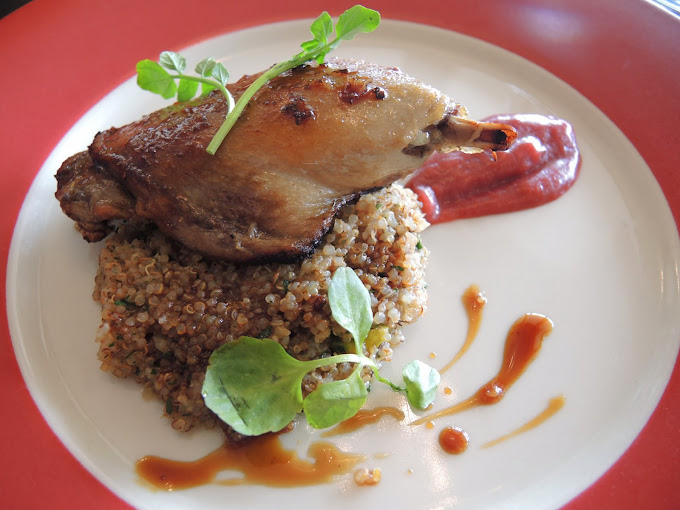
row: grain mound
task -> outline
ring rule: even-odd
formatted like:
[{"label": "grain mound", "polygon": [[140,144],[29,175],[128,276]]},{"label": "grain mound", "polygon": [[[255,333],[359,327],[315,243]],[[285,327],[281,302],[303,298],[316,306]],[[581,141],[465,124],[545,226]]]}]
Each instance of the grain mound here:
[{"label": "grain mound", "polygon": [[[138,230],[124,225],[107,240],[101,252],[93,297],[101,306],[102,323],[96,336],[100,346],[98,354],[102,369],[120,378],[134,377],[147,393],[157,396],[164,404],[164,412],[172,421],[173,428],[184,432],[198,425],[213,427],[221,421],[203,404],[201,389],[210,354],[218,347],[243,335],[274,339],[296,358],[306,360],[343,352],[350,342],[347,332],[333,321],[326,296],[332,274],[339,267],[348,266],[354,269],[370,291],[373,314],[373,328],[366,342],[366,353],[379,363],[390,359],[393,347],[403,340],[400,326],[414,321],[424,313],[427,302],[424,278],[428,250],[420,244],[419,234],[428,226],[414,193],[397,184],[363,197],[354,204],[344,207],[312,256],[297,264],[271,264],[255,266],[239,266],[210,260],[173,243],[156,230]],[[308,392],[324,381],[341,379],[349,374],[350,366],[341,364],[324,367],[305,376],[303,391]],[[371,372],[367,369],[363,375],[368,383]]]}]

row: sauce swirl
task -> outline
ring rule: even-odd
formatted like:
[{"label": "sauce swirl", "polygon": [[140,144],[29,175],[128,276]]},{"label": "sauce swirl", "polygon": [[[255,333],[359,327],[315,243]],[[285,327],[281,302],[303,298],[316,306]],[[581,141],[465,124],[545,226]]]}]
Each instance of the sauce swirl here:
[{"label": "sauce swirl", "polygon": [[[145,481],[157,489],[171,491],[190,488],[211,483],[226,485],[256,484],[274,487],[286,487],[305,486],[329,482],[334,476],[348,473],[365,457],[342,452],[330,443],[317,442],[310,446],[309,455],[315,462],[300,459],[295,452],[284,448],[278,435],[273,433],[243,441],[246,444],[227,444],[198,460],[186,462],[170,460],[154,456],[147,456],[136,462],[136,473]],[[242,473],[241,477],[217,481],[216,476],[224,470],[236,470]]]},{"label": "sauce swirl", "polygon": [[437,412],[422,417],[412,422],[411,425],[418,425],[444,416],[451,415],[475,407],[494,404],[500,401],[508,390],[532,362],[540,350],[543,340],[553,329],[552,321],[543,315],[535,314],[525,314],[513,324],[507,336],[505,344],[502,365],[497,375],[484,385],[474,394],[466,400]]},{"label": "sauce swirl", "polygon": [[359,429],[365,426],[378,422],[383,416],[387,415],[391,416],[398,421],[402,421],[405,417],[404,413],[397,408],[385,406],[367,410],[361,409],[352,417],[340,423],[333,428],[322,433],[322,437],[326,437],[348,433]]},{"label": "sauce swirl", "polygon": [[486,298],[477,285],[472,285],[466,289],[463,295],[462,300],[468,319],[468,328],[466,338],[463,345],[452,359],[440,370],[440,374],[445,372],[451,368],[467,351],[474,341],[477,335],[481,323],[484,307],[487,302]]},{"label": "sauce swirl", "polygon": [[517,436],[540,425],[559,411],[564,406],[566,399],[562,394],[560,396],[552,398],[545,409],[535,417],[523,425],[512,431],[502,436],[483,445],[482,448],[487,448],[498,444],[504,441]]},{"label": "sauce swirl", "polygon": [[407,185],[417,193],[428,221],[434,224],[459,219],[511,212],[536,207],[556,199],[567,191],[574,183],[579,173],[581,159],[572,127],[564,120],[534,114],[495,115],[485,120],[510,124],[517,130],[518,137],[507,151],[466,154],[460,152],[440,153],[433,154]]}]

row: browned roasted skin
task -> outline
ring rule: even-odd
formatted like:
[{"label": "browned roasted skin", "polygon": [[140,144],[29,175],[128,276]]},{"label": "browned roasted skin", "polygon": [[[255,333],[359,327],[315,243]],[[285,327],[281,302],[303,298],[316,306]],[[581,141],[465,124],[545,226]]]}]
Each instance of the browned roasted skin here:
[{"label": "browned roasted skin", "polygon": [[56,176],[58,185],[56,197],[60,202],[62,208],[70,217],[76,221],[76,227],[83,237],[90,242],[98,241],[105,237],[111,230],[109,220],[131,220],[134,214],[135,200],[122,186],[100,167],[94,164],[87,150],[72,156],[65,161]]},{"label": "browned roasted skin", "polygon": [[[88,152],[95,167],[122,185],[122,194],[134,197],[134,210],[126,217],[149,219],[168,235],[203,254],[239,263],[292,259],[307,255],[329,227],[339,207],[363,193],[389,184],[414,171],[435,150],[453,150],[462,147],[506,148],[511,142],[515,131],[507,126],[487,125],[465,120],[465,109],[432,88],[398,71],[360,62],[334,60],[322,66],[302,66],[276,78],[259,91],[213,157],[205,150],[226,115],[226,101],[219,93],[159,110],[132,124],[97,134]],[[94,210],[83,220],[61,199],[65,212],[94,232]],[[247,76],[229,88],[237,99],[254,78]],[[68,173],[75,163],[87,165],[83,155],[75,161],[67,161],[59,172]],[[60,189],[68,179],[58,176]]]}]

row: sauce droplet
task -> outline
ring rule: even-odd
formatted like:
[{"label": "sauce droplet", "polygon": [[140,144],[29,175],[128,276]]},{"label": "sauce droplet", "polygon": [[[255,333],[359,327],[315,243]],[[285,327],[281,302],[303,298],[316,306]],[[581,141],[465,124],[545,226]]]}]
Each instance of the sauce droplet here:
[{"label": "sauce droplet", "polygon": [[487,300],[483,292],[480,291],[479,286],[472,285],[466,289],[463,295],[462,300],[468,319],[468,328],[465,342],[456,354],[439,372],[442,374],[448,370],[465,354],[476,338],[482,320],[483,310]]},{"label": "sauce droplet", "polygon": [[[161,490],[172,491],[213,483],[226,485],[255,484],[276,487],[289,487],[313,485],[327,482],[337,475],[348,473],[361,461],[365,460],[363,456],[344,453],[329,443],[313,443],[308,452],[313,462],[299,458],[295,452],[284,448],[277,434],[267,434],[244,442],[245,444],[227,444],[204,457],[194,461],[185,462],[166,459],[154,456],[147,456],[136,462],[136,472],[144,481]],[[241,472],[241,477],[216,481],[217,474],[226,470],[235,470]]]},{"label": "sauce droplet", "polygon": [[453,454],[461,454],[467,450],[469,442],[469,438],[466,432],[459,428],[449,426],[442,430],[439,435],[439,443],[441,447],[446,453]]},{"label": "sauce droplet", "polygon": [[525,424],[511,432],[485,444],[481,447],[486,448],[497,445],[497,444],[521,434],[538,426],[554,415],[564,406],[566,399],[562,394],[561,396],[552,398],[549,402],[548,405],[541,413]]},{"label": "sauce droplet", "polygon": [[399,409],[392,407],[378,407],[378,408],[367,410],[363,409],[359,411],[352,417],[340,423],[332,429],[323,432],[322,436],[327,437],[351,432],[359,429],[365,426],[378,422],[383,416],[388,415],[393,417],[398,421],[402,421],[405,417],[404,413]]},{"label": "sauce droplet", "polygon": [[434,419],[453,414],[478,406],[494,404],[500,401],[508,390],[532,362],[540,350],[544,339],[553,329],[552,321],[543,315],[535,314],[525,314],[514,323],[507,336],[505,345],[502,365],[497,375],[484,385],[473,395],[467,399],[455,405],[415,420],[411,425],[418,425]]}]

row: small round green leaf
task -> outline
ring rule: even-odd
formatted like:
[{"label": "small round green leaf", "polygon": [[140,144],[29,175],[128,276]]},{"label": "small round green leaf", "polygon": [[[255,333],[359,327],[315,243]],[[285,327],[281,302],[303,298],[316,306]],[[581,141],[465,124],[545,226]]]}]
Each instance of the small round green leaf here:
[{"label": "small round green leaf", "polygon": [[248,337],[242,337],[237,340],[223,345],[212,353],[202,390],[205,403],[221,419],[238,432],[245,435],[259,435],[269,432],[276,432],[288,425],[302,409],[302,394],[301,385],[302,379],[309,369],[304,363],[289,356],[281,345],[270,339],[259,339]]},{"label": "small round green leaf", "polygon": [[314,37],[315,40],[322,44],[326,44],[333,30],[333,22],[331,17],[327,11],[324,11],[313,21],[310,27],[310,31]]},{"label": "small round green leaf", "polygon": [[229,79],[229,74],[227,70],[223,64],[218,61],[213,68],[211,72],[212,77],[222,85],[225,87]]},{"label": "small round green leaf", "polygon": [[350,332],[359,346],[364,341],[372,325],[373,318],[369,293],[361,280],[350,267],[341,267],[334,272],[328,292],[329,303],[333,317],[337,323]]},{"label": "small round green leaf", "polygon": [[359,5],[355,5],[340,15],[336,27],[336,38],[347,40],[352,39],[357,33],[367,33],[376,29],[380,22],[380,12]]},{"label": "small round green leaf", "polygon": [[196,73],[203,77],[210,77],[213,70],[216,64],[216,60],[212,57],[207,57],[198,63],[195,68]]},{"label": "small round green leaf", "polygon": [[411,405],[418,409],[424,409],[434,401],[436,393],[440,380],[440,375],[437,370],[418,360],[414,360],[405,366],[402,373],[406,388],[407,397]]},{"label": "small round green leaf", "polygon": [[169,70],[175,71],[180,74],[183,72],[186,67],[186,61],[184,57],[180,54],[175,52],[169,51],[163,51],[160,56],[159,61],[160,65],[165,68]]},{"label": "small round green leaf", "polygon": [[367,396],[367,391],[361,376],[361,370],[357,367],[347,379],[343,380],[324,383],[320,385],[304,399],[303,404],[305,415],[309,424],[313,427],[318,429],[330,427],[355,415],[365,403]]},{"label": "small round green leaf", "polygon": [[179,102],[187,101],[191,99],[196,95],[198,89],[199,81],[189,80],[182,78],[179,82],[177,89],[177,98]]},{"label": "small round green leaf", "polygon": [[164,69],[156,62],[147,59],[138,62],[136,66],[137,74],[137,84],[143,89],[160,95],[166,99],[172,98],[176,92],[176,85],[173,79],[165,69]]}]

